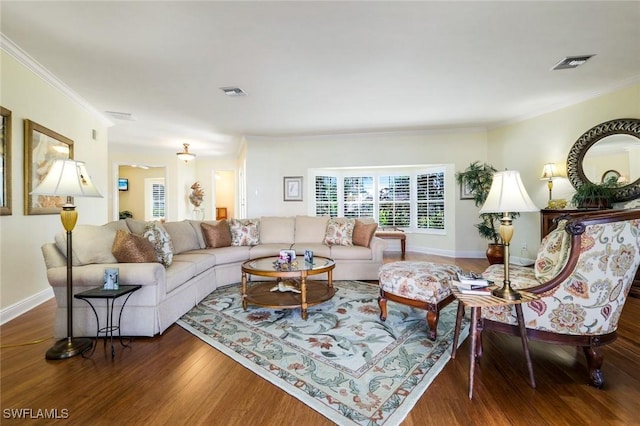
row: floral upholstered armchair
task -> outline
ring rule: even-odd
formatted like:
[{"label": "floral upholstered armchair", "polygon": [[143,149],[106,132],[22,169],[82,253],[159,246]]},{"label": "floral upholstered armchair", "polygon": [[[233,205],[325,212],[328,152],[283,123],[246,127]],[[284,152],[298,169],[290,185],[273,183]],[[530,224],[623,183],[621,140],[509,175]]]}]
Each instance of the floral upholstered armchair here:
[{"label": "floral upholstered armchair", "polygon": [[[640,210],[613,211],[581,218],[576,217],[558,222],[557,228],[546,236],[542,241],[534,268],[514,266],[510,268],[511,285],[515,289],[521,289],[540,295],[539,299],[522,305],[524,319],[528,338],[556,344],[581,346],[586,356],[591,383],[599,389],[605,383],[601,370],[603,360],[601,346],[615,341],[618,322],[640,261]],[[510,305],[483,309],[479,329],[507,332],[519,336],[514,306]],[[483,275],[497,284],[503,282],[503,266],[491,265]],[[482,354],[481,339],[478,339],[477,356]]]}]

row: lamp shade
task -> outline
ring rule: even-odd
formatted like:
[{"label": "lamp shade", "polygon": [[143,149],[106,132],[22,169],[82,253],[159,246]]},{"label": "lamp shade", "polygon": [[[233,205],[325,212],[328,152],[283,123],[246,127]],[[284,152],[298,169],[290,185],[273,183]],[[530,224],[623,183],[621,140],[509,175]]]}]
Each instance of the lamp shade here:
[{"label": "lamp shade", "polygon": [[192,153],[189,152],[189,144],[187,143],[183,143],[183,151],[181,152],[176,153],[177,157],[181,160],[187,162],[192,160],[195,159],[196,155]]},{"label": "lamp shade", "polygon": [[103,197],[91,181],[86,169],[84,162],[71,160],[56,160],[43,180],[31,193],[34,195],[44,195],[82,197]]},{"label": "lamp shade", "polygon": [[559,176],[559,175],[554,164],[552,163],[548,163],[543,166],[543,169],[540,178],[542,180],[550,180],[554,178]]},{"label": "lamp shade", "polygon": [[508,170],[495,173],[489,193],[480,213],[528,212],[532,212],[539,211],[527,193],[518,171]]}]

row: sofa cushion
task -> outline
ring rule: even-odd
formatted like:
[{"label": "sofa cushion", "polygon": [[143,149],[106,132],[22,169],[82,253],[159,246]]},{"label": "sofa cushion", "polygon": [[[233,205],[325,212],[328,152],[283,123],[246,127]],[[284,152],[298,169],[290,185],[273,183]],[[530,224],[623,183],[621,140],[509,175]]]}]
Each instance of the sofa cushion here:
[{"label": "sofa cushion", "polygon": [[295,217],[260,217],[260,237],[259,235],[260,244],[267,244],[278,243],[293,244],[295,235]]},{"label": "sofa cushion", "polygon": [[353,240],[353,245],[365,247],[369,247],[372,238],[378,226],[376,222],[368,223],[364,223],[366,222],[357,218],[354,225],[352,240]]},{"label": "sofa cushion", "polygon": [[372,260],[372,251],[369,247],[353,246],[332,245],[330,248],[330,257],[335,260]]},{"label": "sofa cushion", "polygon": [[171,265],[173,256],[173,249],[171,239],[169,235],[159,222],[150,222],[145,225],[145,230],[143,236],[149,240],[153,244],[156,254],[158,262],[162,263],[165,267],[169,267]]},{"label": "sofa cushion", "polygon": [[173,262],[189,262],[194,264],[196,268],[196,274],[202,273],[216,266],[216,258],[213,254],[205,253],[200,249],[190,252],[184,252],[180,254],[174,255]]},{"label": "sofa cushion", "polygon": [[197,235],[194,229],[187,219],[183,221],[175,222],[166,222],[162,224],[163,227],[167,232],[170,235],[174,254],[178,254],[186,251],[195,250],[200,248]]},{"label": "sofa cushion", "polygon": [[232,238],[232,246],[251,246],[260,244],[259,229],[259,219],[230,219],[229,222]]},{"label": "sofa cushion", "polygon": [[117,230],[116,233],[112,248],[112,252],[117,261],[123,263],[146,263],[157,262],[157,258],[154,246],[151,243],[147,238],[121,230]]},{"label": "sofa cushion", "polygon": [[140,235],[144,234],[147,222],[134,219],[130,218],[126,218],[125,221],[127,226],[132,233]]},{"label": "sofa cushion", "polygon": [[197,274],[197,269],[195,263],[182,261],[177,261],[172,263],[170,267],[167,268],[166,273],[166,293],[168,293],[184,284]]},{"label": "sofa cushion", "polygon": [[[230,247],[211,248],[200,250],[203,252],[215,256],[216,266],[242,262],[246,261],[250,259],[250,249],[253,247],[245,246],[228,246]],[[240,270],[238,267],[238,274],[240,274]]]},{"label": "sofa cushion", "polygon": [[[117,263],[117,260],[111,252],[116,233],[115,227],[106,225],[99,226],[95,225],[77,225],[72,234],[72,264],[76,266],[91,264],[112,263]],[[66,246],[66,232],[62,232],[55,236],[55,243],[59,250],[66,256],[67,251]]]},{"label": "sofa cushion", "polygon": [[214,248],[231,246],[232,240],[231,230],[227,221],[225,219],[213,224],[204,222],[203,221],[200,225],[205,241],[205,247],[210,248]]},{"label": "sofa cushion", "polygon": [[565,230],[566,220],[560,220],[556,228],[544,237],[539,248],[536,260],[534,267],[535,277],[542,282],[548,281],[556,276],[563,268],[568,258],[570,243],[570,236]]},{"label": "sofa cushion", "polygon": [[325,245],[332,245],[353,246],[352,236],[355,223],[355,219],[345,218],[330,218],[327,223],[324,241]]},{"label": "sofa cushion", "polygon": [[306,243],[322,243],[325,237],[326,229],[329,218],[328,216],[296,216],[295,221],[295,244]]}]

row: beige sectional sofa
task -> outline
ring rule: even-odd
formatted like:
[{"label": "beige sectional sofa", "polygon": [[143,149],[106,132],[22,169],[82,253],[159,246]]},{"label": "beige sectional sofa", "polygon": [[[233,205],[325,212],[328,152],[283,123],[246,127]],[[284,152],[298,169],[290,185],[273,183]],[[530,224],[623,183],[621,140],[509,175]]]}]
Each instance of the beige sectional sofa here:
[{"label": "beige sectional sofa", "polygon": [[[324,245],[329,217],[296,216],[292,217],[262,217],[258,219],[259,244],[208,248],[200,221],[166,222],[162,226],[171,239],[173,258],[169,267],[157,262],[135,263],[119,263],[112,252],[116,231],[121,230],[133,234],[143,234],[146,222],[129,219],[112,222],[102,226],[78,225],[73,233],[73,272],[74,294],[102,285],[105,268],[119,268],[119,285],[141,284],[142,288],[130,296],[122,316],[122,334],[130,336],[153,336],[161,333],[217,287],[241,282],[241,265],[244,261],[258,257],[276,255],[283,249],[293,249],[300,255],[306,250],[313,250],[315,255],[334,258],[336,265],[333,274],[333,280],[376,280],[383,262],[384,240],[373,236],[368,246]],[[53,289],[58,306],[54,333],[56,337],[66,337],[66,243],[64,233],[59,233],[55,243],[46,243],[42,247],[49,282]],[[94,336],[96,332],[96,318],[87,302],[73,299],[74,336]],[[98,300],[98,313],[102,322],[106,315],[106,308]],[[116,300],[116,316],[122,302],[122,298]],[[204,221],[208,224],[221,225],[216,221]],[[317,279],[327,279],[323,274]]]}]

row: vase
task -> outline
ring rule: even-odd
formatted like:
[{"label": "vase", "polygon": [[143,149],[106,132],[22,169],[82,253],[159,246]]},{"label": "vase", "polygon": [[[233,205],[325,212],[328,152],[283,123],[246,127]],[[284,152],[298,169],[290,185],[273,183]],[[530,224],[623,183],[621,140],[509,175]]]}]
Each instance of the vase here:
[{"label": "vase", "polygon": [[500,264],[504,263],[504,247],[502,244],[490,243],[487,248],[486,255],[487,259],[491,265],[496,264]]},{"label": "vase", "polygon": [[192,219],[195,220],[204,220],[205,213],[203,209],[197,207],[193,209],[192,214]]}]

